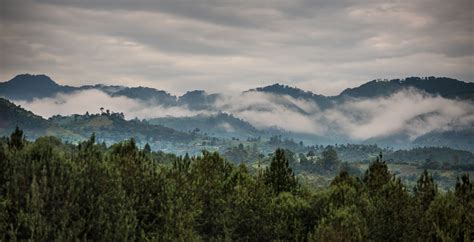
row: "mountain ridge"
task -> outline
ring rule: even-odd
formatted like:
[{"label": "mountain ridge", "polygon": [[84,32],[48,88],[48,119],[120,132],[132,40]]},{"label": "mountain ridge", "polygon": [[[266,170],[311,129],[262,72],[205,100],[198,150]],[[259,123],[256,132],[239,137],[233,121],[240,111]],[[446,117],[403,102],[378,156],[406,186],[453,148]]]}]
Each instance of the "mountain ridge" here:
[{"label": "mountain ridge", "polygon": [[[100,84],[92,85],[85,85],[76,87],[58,84],[48,76],[43,74],[34,75],[30,74],[20,74],[5,82],[0,82],[0,96],[15,100],[31,100],[35,98],[39,98],[50,97],[60,92],[68,93],[74,91],[93,89],[97,89],[103,91],[112,96],[124,96],[144,100],[154,99],[168,105],[186,104],[195,107],[196,109],[203,108],[195,102],[208,103],[214,101],[220,94],[216,93],[212,94],[208,94],[205,90],[191,90],[180,96],[175,96],[164,90],[144,86],[132,87]],[[426,92],[435,95],[437,94],[447,98],[461,98],[474,100],[474,83],[462,81],[456,79],[445,77],[431,77],[408,77],[404,79],[380,80],[373,80],[355,87],[347,88],[337,95],[333,96],[327,96],[318,94],[295,87],[284,85],[277,83],[244,91],[241,93],[252,92],[260,92],[281,95],[287,95],[294,98],[310,99],[323,106],[328,106],[331,101],[341,99],[345,97],[366,98],[383,96],[400,90],[403,88],[412,87]]]}]

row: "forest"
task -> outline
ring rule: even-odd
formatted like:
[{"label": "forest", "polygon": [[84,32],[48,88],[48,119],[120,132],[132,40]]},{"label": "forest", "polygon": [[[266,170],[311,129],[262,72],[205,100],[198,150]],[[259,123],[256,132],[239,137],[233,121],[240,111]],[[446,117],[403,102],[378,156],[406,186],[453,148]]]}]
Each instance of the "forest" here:
[{"label": "forest", "polygon": [[[142,148],[132,139],[109,145],[97,141],[94,134],[88,140],[73,144],[48,135],[28,142],[22,130],[17,127],[11,136],[0,138],[0,241],[7,241],[188,241],[472,241],[474,230],[474,193],[471,179],[467,173],[459,177],[455,185],[446,191],[441,191],[428,170],[420,173],[415,186],[409,187],[390,171],[382,154],[373,159],[362,174],[354,175],[341,164],[327,187],[317,187],[301,181],[292,168],[285,149],[277,148],[266,165],[230,162],[217,152],[204,151],[196,156],[181,156],[153,151],[148,144]],[[320,169],[333,169],[334,164],[322,163]],[[326,150],[324,156],[334,156],[334,150]]]}]

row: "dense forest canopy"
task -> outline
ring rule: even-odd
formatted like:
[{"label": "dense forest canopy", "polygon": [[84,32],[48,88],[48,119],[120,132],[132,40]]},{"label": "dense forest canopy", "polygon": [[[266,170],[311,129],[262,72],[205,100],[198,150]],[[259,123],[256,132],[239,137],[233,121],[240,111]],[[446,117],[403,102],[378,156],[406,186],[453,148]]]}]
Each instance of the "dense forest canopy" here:
[{"label": "dense forest canopy", "polygon": [[64,142],[54,137],[42,137],[33,142],[25,140],[23,131],[17,128],[11,135],[0,140],[0,240],[64,241],[79,240],[108,241],[148,240],[159,241],[215,241],[230,240],[269,241],[274,240],[321,241],[471,241],[474,228],[474,193],[468,173],[459,177],[454,187],[445,192],[440,191],[428,170],[420,174],[413,189],[407,187],[388,167],[382,155],[373,160],[363,174],[354,177],[339,162],[335,149],[324,149],[318,168],[337,173],[327,187],[317,188],[300,180],[293,170],[286,149],[276,149],[265,167],[231,163],[216,152],[203,151],[200,156],[178,156],[152,151],[148,145],[140,149],[133,139],[110,145],[96,142],[95,136],[76,145]]}]

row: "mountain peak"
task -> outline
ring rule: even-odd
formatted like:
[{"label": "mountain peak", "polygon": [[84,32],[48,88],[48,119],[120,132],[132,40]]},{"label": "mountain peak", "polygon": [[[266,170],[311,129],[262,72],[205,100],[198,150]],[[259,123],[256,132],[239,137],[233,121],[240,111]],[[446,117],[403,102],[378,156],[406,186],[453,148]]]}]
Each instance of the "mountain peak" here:
[{"label": "mountain peak", "polygon": [[16,76],[10,80],[6,82],[0,83],[0,96],[3,96],[9,99],[31,100],[35,98],[51,97],[51,96],[64,89],[65,90],[69,88],[63,87],[59,85],[55,82],[49,77],[45,75],[22,74]]},{"label": "mountain peak", "polygon": [[257,87],[259,88],[248,90],[251,91],[268,92],[277,93],[281,94],[291,92],[293,93],[298,92],[304,93],[305,91],[302,90],[298,88],[285,85],[278,83],[277,83],[263,87]]},{"label": "mountain peak", "polygon": [[48,76],[43,74],[34,75],[32,74],[19,74],[7,82],[5,83],[9,83],[11,85],[16,85],[20,86],[27,85],[32,85],[41,87],[48,86],[60,86]]}]

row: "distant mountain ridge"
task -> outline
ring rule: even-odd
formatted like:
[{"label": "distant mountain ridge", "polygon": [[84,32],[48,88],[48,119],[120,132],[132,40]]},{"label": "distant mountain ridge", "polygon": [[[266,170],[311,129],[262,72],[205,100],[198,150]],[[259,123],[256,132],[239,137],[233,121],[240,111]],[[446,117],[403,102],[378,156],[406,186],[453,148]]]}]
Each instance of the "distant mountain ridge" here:
[{"label": "distant mountain ridge", "polygon": [[468,99],[472,99],[474,94],[474,83],[463,82],[455,79],[444,77],[428,77],[424,78],[416,77],[410,77],[405,79],[398,79],[379,81],[381,80],[373,80],[355,88],[349,88],[343,91],[339,96],[364,97],[368,98],[389,95],[404,88],[415,88],[431,94],[436,94],[448,98],[454,98],[456,97]]},{"label": "distant mountain ridge", "polygon": [[[9,81],[0,83],[0,95],[11,100],[25,100],[30,101],[36,98],[52,97],[59,93],[70,93],[76,91],[95,89],[102,91],[112,96],[122,96],[143,101],[150,101],[153,103],[165,106],[187,105],[189,108],[197,110],[206,109],[222,95],[217,93],[213,94],[209,94],[204,90],[197,90],[189,91],[181,96],[175,96],[163,90],[147,87],[139,87],[111,86],[99,84],[95,85],[87,85],[76,87],[59,85],[46,75],[40,75],[22,74],[16,76]],[[474,83],[462,81],[445,77],[428,77],[424,78],[416,77],[410,77],[403,79],[383,80],[374,80],[353,88],[347,88],[338,95],[334,96],[326,96],[307,91],[294,87],[278,84],[271,85],[248,90],[243,93],[258,92],[277,95],[286,95],[296,99],[302,99],[314,101],[322,108],[328,107],[335,103],[348,97],[357,98],[370,98],[390,95],[405,88],[415,88],[429,94],[442,96],[446,98],[458,98],[474,101]]]}]

